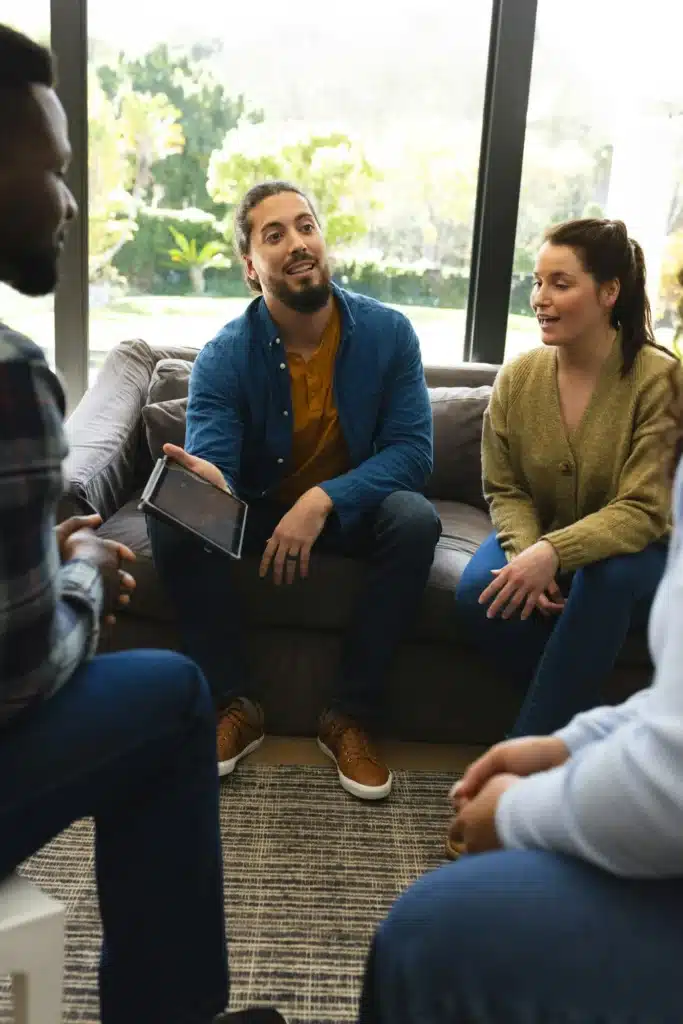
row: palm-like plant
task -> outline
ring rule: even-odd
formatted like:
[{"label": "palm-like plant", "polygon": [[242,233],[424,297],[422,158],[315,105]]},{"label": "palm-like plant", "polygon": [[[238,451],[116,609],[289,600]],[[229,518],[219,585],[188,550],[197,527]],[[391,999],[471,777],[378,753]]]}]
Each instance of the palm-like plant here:
[{"label": "palm-like plant", "polygon": [[227,250],[225,245],[218,241],[208,241],[200,249],[195,238],[189,239],[179,231],[169,225],[169,229],[176,244],[174,248],[169,249],[169,254],[172,264],[181,266],[187,270],[194,294],[201,295],[205,290],[205,270],[210,269],[228,269],[232,264],[226,254]]}]

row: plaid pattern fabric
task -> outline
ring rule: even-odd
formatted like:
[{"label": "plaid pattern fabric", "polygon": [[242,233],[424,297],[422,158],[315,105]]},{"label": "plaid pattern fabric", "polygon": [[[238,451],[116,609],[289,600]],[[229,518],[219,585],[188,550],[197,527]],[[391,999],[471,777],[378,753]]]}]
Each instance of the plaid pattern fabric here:
[{"label": "plaid pattern fabric", "polygon": [[61,566],[54,531],[56,505],[63,488],[62,463],[68,451],[62,425],[65,404],[62,389],[36,344],[0,324],[0,724],[35,700],[53,694],[95,650],[102,604],[102,584],[97,569],[82,561],[73,561]]}]

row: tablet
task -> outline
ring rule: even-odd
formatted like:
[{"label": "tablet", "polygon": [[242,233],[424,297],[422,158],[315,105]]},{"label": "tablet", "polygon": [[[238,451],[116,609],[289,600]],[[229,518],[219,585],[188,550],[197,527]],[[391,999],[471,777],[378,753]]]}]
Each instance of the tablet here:
[{"label": "tablet", "polygon": [[204,543],[205,547],[237,559],[241,557],[248,508],[247,504],[165,456],[158,460],[140,499],[138,509],[162,521],[185,530]]}]

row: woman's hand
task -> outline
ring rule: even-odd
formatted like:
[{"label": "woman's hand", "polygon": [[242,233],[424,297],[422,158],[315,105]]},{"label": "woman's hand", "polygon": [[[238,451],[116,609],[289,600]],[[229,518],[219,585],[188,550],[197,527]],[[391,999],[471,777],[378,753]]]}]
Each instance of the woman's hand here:
[{"label": "woman's hand", "polygon": [[502,612],[502,619],[509,619],[521,606],[521,620],[527,619],[537,606],[542,595],[546,592],[553,582],[559,566],[559,558],[553,546],[548,541],[540,540],[515,557],[505,566],[498,570],[492,570],[495,578],[480,595],[479,604],[491,603],[487,611],[487,618],[493,618]]},{"label": "woman's hand", "polygon": [[563,611],[566,601],[556,581],[554,579],[540,596],[537,603],[537,609],[545,618],[549,618],[557,616]]}]

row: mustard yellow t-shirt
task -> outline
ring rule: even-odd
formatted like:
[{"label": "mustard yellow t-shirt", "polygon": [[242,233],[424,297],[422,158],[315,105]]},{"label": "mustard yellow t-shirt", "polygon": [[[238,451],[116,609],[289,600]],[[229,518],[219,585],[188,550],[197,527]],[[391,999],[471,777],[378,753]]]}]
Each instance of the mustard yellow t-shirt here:
[{"label": "mustard yellow t-shirt", "polygon": [[293,436],[289,471],[276,490],[276,497],[286,504],[293,505],[302,494],[314,486],[347,472],[350,467],[347,447],[341,431],[333,390],[334,367],[341,336],[341,318],[335,302],[333,313],[321,339],[320,345],[307,361],[298,353],[286,353],[290,375],[293,419]]}]

